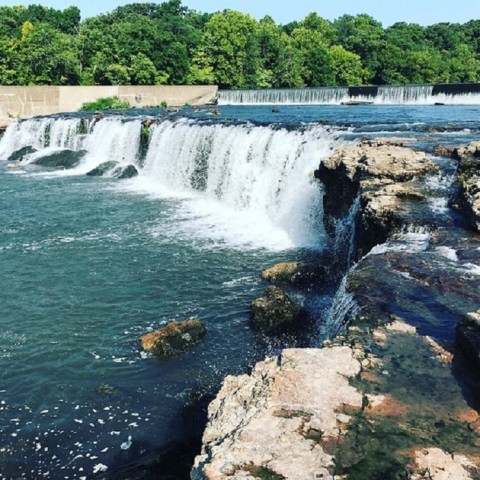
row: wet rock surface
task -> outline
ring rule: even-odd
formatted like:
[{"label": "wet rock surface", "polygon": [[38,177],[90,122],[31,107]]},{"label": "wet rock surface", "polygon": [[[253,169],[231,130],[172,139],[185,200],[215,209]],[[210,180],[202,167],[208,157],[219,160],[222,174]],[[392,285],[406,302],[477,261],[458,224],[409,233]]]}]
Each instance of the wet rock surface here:
[{"label": "wet rock surface", "polygon": [[87,173],[88,176],[102,176],[104,175],[111,170],[115,168],[118,164],[118,162],[114,161],[108,161],[102,163]]},{"label": "wet rock surface", "polygon": [[480,371],[480,309],[478,311],[466,314],[464,318],[457,324],[456,336],[458,344],[460,348],[468,360],[473,363],[474,367]]},{"label": "wet rock surface", "polygon": [[307,314],[305,310],[290,299],[290,297],[281,289],[275,286],[271,286],[266,290],[262,296],[252,302],[251,307],[251,320],[254,327],[263,332],[268,333],[273,333],[290,329],[297,329],[305,325],[307,318]]},{"label": "wet rock surface", "polygon": [[10,162],[23,161],[24,157],[28,155],[36,152],[37,150],[31,146],[27,146],[13,152],[8,158],[7,161]]},{"label": "wet rock surface", "polygon": [[404,222],[401,211],[404,204],[410,202],[423,202],[427,197],[421,186],[412,180],[438,170],[437,166],[426,154],[383,139],[365,141],[354,147],[343,147],[338,149],[329,157],[323,160],[314,176],[322,181],[324,189],[324,221],[326,230],[330,235],[335,236],[335,225],[338,220],[348,215],[356,197],[360,194],[360,221],[358,235],[358,246],[364,255],[375,245],[384,242],[393,230],[400,227]]},{"label": "wet rock surface", "polygon": [[181,354],[200,342],[206,334],[206,328],[200,320],[194,319],[195,320],[177,321],[171,322],[165,327],[159,330],[144,335],[139,339],[143,349],[161,358],[167,358]]},{"label": "wet rock surface", "polygon": [[62,150],[39,158],[31,162],[35,165],[44,167],[57,168],[63,168],[67,169],[72,168],[78,165],[83,157],[87,153],[84,151]]},{"label": "wet rock surface", "polygon": [[480,141],[475,141],[465,146],[457,147],[453,147],[437,146],[434,151],[439,155],[452,158],[458,160],[457,177],[456,181],[458,190],[456,197],[452,202],[452,206],[462,212],[466,219],[468,225],[476,231],[480,233]]},{"label": "wet rock surface", "polygon": [[120,167],[113,172],[113,176],[119,179],[127,179],[135,177],[138,175],[138,171],[136,167],[133,165],[129,165],[125,167]]}]

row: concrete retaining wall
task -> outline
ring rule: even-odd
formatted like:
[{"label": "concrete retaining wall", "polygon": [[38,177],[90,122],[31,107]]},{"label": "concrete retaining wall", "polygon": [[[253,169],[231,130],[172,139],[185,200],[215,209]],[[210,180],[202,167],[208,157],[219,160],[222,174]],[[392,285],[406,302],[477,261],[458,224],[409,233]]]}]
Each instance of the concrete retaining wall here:
[{"label": "concrete retaining wall", "polygon": [[4,119],[67,112],[77,111],[84,102],[96,100],[103,97],[117,96],[121,99],[129,102],[132,107],[142,107],[158,105],[165,101],[170,106],[181,106],[187,103],[193,105],[203,105],[214,101],[217,95],[218,87],[214,86],[36,86],[32,87],[14,86],[0,86],[0,121]]}]

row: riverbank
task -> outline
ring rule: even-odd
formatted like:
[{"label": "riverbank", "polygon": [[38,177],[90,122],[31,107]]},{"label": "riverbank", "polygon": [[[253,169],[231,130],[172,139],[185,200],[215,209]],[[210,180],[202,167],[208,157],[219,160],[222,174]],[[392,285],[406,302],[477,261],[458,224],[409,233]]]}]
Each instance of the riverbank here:
[{"label": "riverbank", "polygon": [[[432,190],[432,178],[440,178],[448,168],[449,161],[407,148],[413,139],[378,139],[339,149],[323,161],[315,175],[325,184],[324,219],[326,231],[335,239],[338,227],[355,203],[359,203],[357,218],[352,225],[357,263],[347,273],[330,320],[334,338],[321,349],[285,350],[278,356],[257,364],[250,375],[227,377],[215,400],[209,406],[209,421],[203,437],[202,453],[196,459],[191,476],[194,480],[249,479],[263,478],[297,480],[321,478],[362,480],[403,478],[414,479],[480,479],[480,386],[478,382],[478,331],[472,314],[480,305],[480,279],[473,266],[480,264],[480,237],[464,229],[477,226],[470,222],[472,201],[462,210],[466,223],[457,234],[451,234],[452,224],[462,219],[451,213],[437,217],[428,206],[439,193]],[[475,156],[476,149],[455,150],[453,157],[463,164]],[[462,193],[464,169],[459,168],[455,182]],[[455,330],[458,324],[461,332],[461,342],[455,343]],[[469,169],[470,195],[476,180]]]}]

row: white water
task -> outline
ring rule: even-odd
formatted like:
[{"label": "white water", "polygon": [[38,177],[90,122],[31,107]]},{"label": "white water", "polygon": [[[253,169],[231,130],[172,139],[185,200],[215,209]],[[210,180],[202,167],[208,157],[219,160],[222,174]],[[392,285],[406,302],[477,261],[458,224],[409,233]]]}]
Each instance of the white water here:
[{"label": "white water", "polygon": [[[0,158],[5,159],[16,150],[30,144],[39,150],[18,165],[31,174],[47,176],[83,175],[105,161],[117,161],[122,165],[135,164],[139,170],[139,176],[129,181],[115,184],[115,189],[154,196],[176,202],[174,214],[177,220],[167,227],[172,237],[179,236],[206,239],[214,246],[283,250],[296,247],[318,248],[322,246],[323,229],[322,192],[313,175],[320,159],[339,143],[339,133],[319,125],[293,130],[269,126],[212,124],[183,119],[174,121],[166,120],[151,126],[149,148],[142,168],[139,159],[141,120],[111,117],[90,123],[82,131],[79,119],[33,119],[11,125],[0,143]],[[28,167],[29,162],[56,149],[66,149],[87,151],[79,166],[69,170],[46,170]]]},{"label": "white water", "polygon": [[153,194],[166,197],[184,196],[185,200],[179,213],[184,221],[181,226],[185,235],[195,234],[223,244],[282,249],[300,246],[317,248],[323,231],[322,212],[322,195],[318,183],[314,181],[313,173],[319,161],[338,141],[336,134],[318,125],[302,130],[290,130],[250,125],[199,124],[188,120],[176,122],[166,121],[152,127],[152,136],[144,167],[133,186]]},{"label": "white water", "polygon": [[298,105],[315,104],[337,105],[354,101],[388,105],[404,104],[419,105],[431,105],[438,103],[453,105],[480,105],[480,93],[448,94],[439,94],[433,95],[433,85],[406,85],[404,86],[379,86],[376,95],[349,95],[349,88],[339,87],[329,87],[285,89],[244,90],[220,91],[218,103],[222,105],[261,105],[284,104]]}]

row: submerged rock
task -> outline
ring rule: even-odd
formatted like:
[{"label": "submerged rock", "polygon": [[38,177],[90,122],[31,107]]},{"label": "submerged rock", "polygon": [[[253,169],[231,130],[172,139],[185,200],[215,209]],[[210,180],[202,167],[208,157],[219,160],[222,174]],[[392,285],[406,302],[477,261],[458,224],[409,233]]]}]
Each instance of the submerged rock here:
[{"label": "submerged rock", "polygon": [[307,318],[307,314],[304,309],[292,301],[286,293],[281,289],[272,285],[264,293],[261,297],[253,301],[251,305],[251,317],[253,325],[258,329],[267,333],[294,328],[301,326]]},{"label": "submerged rock", "polygon": [[114,161],[108,161],[102,163],[87,173],[88,176],[102,176],[106,174],[109,171],[115,168],[118,164],[118,162]]},{"label": "submerged rock", "polygon": [[140,343],[144,349],[160,357],[166,358],[174,356],[184,352],[201,341],[206,333],[206,329],[202,322],[197,319],[183,321],[175,321],[170,323],[165,327],[157,331],[146,334],[140,337]]},{"label": "submerged rock", "polygon": [[458,323],[456,333],[457,342],[459,347],[470,362],[471,361],[480,372],[480,309],[477,312],[469,313]]},{"label": "submerged rock", "polygon": [[362,407],[362,395],[349,384],[349,379],[360,372],[360,364],[349,347],[338,347],[330,349],[287,349],[277,358],[270,358],[256,365],[251,375],[229,376],[225,379],[222,388],[208,410],[209,421],[203,436],[202,453],[197,457],[190,477],[195,480],[272,478],[277,479],[300,480],[321,478],[325,480],[334,478],[329,469],[333,467],[333,459],[329,446],[335,444],[339,435],[339,425],[347,423],[350,417],[340,412],[346,404],[357,410]]},{"label": "submerged rock", "polygon": [[63,150],[41,157],[37,159],[32,162],[33,164],[44,167],[59,168],[61,167],[67,169],[72,168],[78,165],[86,153],[86,151]]},{"label": "submerged rock", "polygon": [[113,173],[113,177],[120,179],[127,179],[135,177],[138,175],[138,171],[136,167],[135,166],[130,164],[126,167],[120,167],[116,169]]},{"label": "submerged rock", "polygon": [[37,151],[34,147],[30,146],[26,146],[20,149],[19,149],[14,152],[8,157],[7,161],[10,162],[23,161],[24,157]]}]

